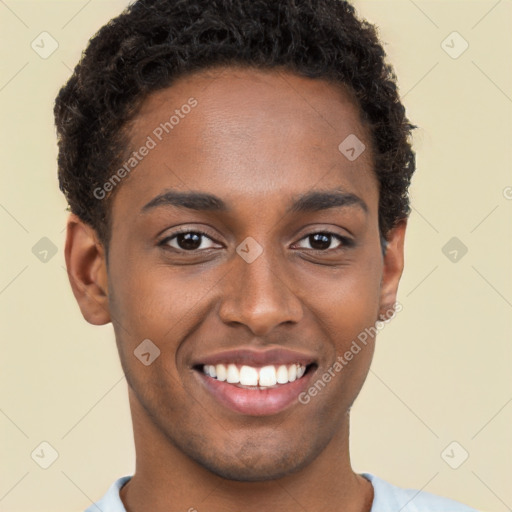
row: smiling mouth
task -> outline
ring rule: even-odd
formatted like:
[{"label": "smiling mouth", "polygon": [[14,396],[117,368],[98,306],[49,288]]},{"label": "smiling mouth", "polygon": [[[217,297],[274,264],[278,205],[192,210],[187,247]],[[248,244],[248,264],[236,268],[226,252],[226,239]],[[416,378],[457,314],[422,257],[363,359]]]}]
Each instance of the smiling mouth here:
[{"label": "smiling mouth", "polygon": [[306,365],[300,363],[273,365],[267,365],[259,367],[246,365],[239,365],[231,363],[212,365],[208,364],[196,366],[195,369],[201,372],[205,375],[220,382],[225,382],[241,388],[250,389],[270,389],[277,388],[301,379],[309,372],[314,365],[314,363]]}]

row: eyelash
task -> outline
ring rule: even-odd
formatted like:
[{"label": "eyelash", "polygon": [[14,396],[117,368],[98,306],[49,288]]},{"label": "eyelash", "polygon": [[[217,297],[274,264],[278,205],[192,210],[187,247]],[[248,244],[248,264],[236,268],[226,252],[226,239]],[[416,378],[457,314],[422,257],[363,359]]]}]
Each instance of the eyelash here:
[{"label": "eyelash", "polygon": [[[340,246],[333,249],[307,249],[305,250],[325,253],[339,251],[354,246],[353,240],[333,232],[327,231],[316,231],[307,234],[302,237],[299,242],[314,235],[319,234],[330,236],[338,240],[341,244]],[[209,239],[214,242],[215,242],[208,234],[200,230],[183,229],[175,232],[162,240],[158,245],[163,247],[168,246],[169,242],[181,234],[196,234]],[[197,254],[201,249],[186,250],[174,247],[170,247],[174,250],[183,253]]]}]

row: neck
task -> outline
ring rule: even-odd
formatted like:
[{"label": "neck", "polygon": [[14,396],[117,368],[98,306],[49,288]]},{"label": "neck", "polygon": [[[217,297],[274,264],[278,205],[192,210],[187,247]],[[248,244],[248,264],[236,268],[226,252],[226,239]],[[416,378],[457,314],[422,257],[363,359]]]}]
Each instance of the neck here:
[{"label": "neck", "polygon": [[243,510],[249,512],[278,509],[282,512],[295,512],[299,509],[318,512],[370,512],[373,499],[373,488],[370,482],[352,471],[349,454],[349,419],[348,414],[342,427],[312,463],[294,473],[275,480],[250,482],[228,480],[215,474],[198,464],[179,449],[152,423],[135,398],[130,394],[136,452],[136,471],[130,481],[122,488],[120,495],[127,512],[142,512],[148,510],[153,512],[190,511],[224,512],[228,510]]}]

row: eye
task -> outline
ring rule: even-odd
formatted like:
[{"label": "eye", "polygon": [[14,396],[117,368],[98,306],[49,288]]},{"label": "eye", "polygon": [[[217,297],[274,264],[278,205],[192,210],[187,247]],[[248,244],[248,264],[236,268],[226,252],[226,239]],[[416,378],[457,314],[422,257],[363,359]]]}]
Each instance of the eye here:
[{"label": "eye", "polygon": [[190,251],[213,248],[215,244],[211,238],[207,234],[200,231],[182,231],[169,236],[162,240],[159,245],[165,246],[169,246],[177,250]]},{"label": "eye", "polygon": [[[335,250],[343,247],[344,246],[351,246],[351,240],[347,238],[337,234],[329,232],[318,232],[316,233],[312,233],[308,235],[299,241],[297,245],[301,248],[324,251],[331,250]],[[305,241],[311,246],[298,245]],[[337,244],[335,247],[329,247],[333,241]]]}]

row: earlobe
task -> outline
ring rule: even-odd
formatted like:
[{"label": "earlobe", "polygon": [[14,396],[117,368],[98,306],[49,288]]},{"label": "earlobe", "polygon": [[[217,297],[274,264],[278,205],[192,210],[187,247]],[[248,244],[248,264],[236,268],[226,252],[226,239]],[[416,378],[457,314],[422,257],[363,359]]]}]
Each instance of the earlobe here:
[{"label": "earlobe", "polygon": [[86,224],[75,215],[71,213],[67,223],[67,232],[65,248],[65,258],[68,275],[73,293],[84,317],[89,323],[96,325],[103,325],[111,321],[108,300],[108,287],[105,251],[93,228]]},{"label": "earlobe", "polygon": [[388,243],[384,258],[383,273],[381,285],[380,308],[379,315],[382,320],[388,318],[393,314],[394,306],[396,302],[397,292],[399,283],[404,267],[404,243],[407,219],[403,219],[396,224],[389,232],[386,238]]}]

